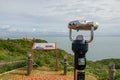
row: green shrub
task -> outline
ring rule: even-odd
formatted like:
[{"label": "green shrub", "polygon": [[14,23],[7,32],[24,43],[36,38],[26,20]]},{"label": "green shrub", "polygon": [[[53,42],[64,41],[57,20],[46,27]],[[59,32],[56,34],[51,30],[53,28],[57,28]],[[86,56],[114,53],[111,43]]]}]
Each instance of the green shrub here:
[{"label": "green shrub", "polygon": [[9,64],[3,65],[5,66],[0,67],[0,73],[1,73],[15,69],[26,66],[28,64],[25,62],[18,62],[20,63]]},{"label": "green shrub", "polygon": [[0,53],[0,60],[5,60],[7,57],[7,55]]}]

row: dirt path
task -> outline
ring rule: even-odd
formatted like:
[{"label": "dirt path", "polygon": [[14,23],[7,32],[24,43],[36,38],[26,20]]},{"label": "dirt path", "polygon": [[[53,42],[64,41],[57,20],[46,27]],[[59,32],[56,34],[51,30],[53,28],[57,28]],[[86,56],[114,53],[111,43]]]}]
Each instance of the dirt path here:
[{"label": "dirt path", "polygon": [[[12,71],[12,72],[1,75],[0,76],[0,80],[74,80],[73,76],[73,72],[69,72],[66,77],[65,75],[64,77],[63,72],[64,71],[57,71],[57,72],[53,70],[43,67],[39,68],[37,68],[33,70],[31,75],[30,76],[26,76],[26,69],[21,69]],[[96,77],[90,75],[86,75],[86,80],[97,80],[97,78],[94,78]]]},{"label": "dirt path", "polygon": [[[14,80],[73,80],[75,79],[71,76],[57,75],[48,75],[44,74],[42,75],[36,75],[28,77],[25,77],[13,79]],[[96,78],[90,75],[87,75],[86,80],[98,80]]]},{"label": "dirt path", "polygon": [[52,75],[48,74],[50,75],[44,74],[40,74],[42,75],[36,75],[27,77],[12,79],[15,80],[73,80],[73,77],[61,75],[56,75],[50,74]]}]

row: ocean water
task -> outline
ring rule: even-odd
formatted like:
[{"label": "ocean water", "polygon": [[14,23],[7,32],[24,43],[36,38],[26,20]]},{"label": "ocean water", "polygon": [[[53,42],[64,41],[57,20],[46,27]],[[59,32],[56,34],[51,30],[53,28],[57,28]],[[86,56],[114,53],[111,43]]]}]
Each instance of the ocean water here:
[{"label": "ocean water", "polygon": [[[112,58],[120,58],[120,37],[94,37],[94,40],[90,43],[89,44],[89,49],[86,55],[86,56],[88,60],[92,60],[94,61],[103,59]],[[72,42],[70,41],[68,37],[39,37],[46,40],[49,42],[56,42],[58,47],[59,48],[60,48],[71,54],[74,54],[71,49]],[[88,37],[85,37],[85,39],[88,39]]]}]

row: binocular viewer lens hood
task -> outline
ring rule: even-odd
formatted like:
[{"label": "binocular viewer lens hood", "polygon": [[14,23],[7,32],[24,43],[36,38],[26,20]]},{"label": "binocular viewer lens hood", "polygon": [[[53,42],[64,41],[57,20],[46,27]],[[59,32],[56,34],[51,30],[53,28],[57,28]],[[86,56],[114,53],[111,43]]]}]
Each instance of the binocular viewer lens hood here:
[{"label": "binocular viewer lens hood", "polygon": [[95,31],[98,27],[98,23],[96,22],[89,21],[83,20],[77,20],[69,22],[68,27],[69,29],[78,30],[91,30],[92,26],[93,27]]}]

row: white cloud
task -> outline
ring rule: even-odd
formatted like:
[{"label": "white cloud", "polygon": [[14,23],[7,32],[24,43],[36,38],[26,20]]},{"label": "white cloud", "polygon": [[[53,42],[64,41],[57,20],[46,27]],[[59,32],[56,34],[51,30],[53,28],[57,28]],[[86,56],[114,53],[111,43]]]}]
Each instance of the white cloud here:
[{"label": "white cloud", "polygon": [[[60,30],[64,32],[67,31],[67,25],[69,21],[77,19],[83,19],[96,21],[100,23],[100,29],[98,29],[98,32],[112,32],[113,28],[114,25],[118,26],[120,25],[119,21],[120,23],[120,8],[119,10],[120,1],[118,0],[0,0],[0,24],[3,24],[14,25],[14,27],[12,26],[11,28],[9,27],[8,31],[34,31],[32,32],[38,31],[42,31],[46,32],[50,31],[55,31],[59,32]],[[120,28],[115,29],[114,27],[114,30],[120,30]],[[38,26],[37,28],[34,26]],[[115,25],[112,24],[114,23]],[[101,30],[104,29],[106,30]],[[109,29],[108,27],[109,25]],[[118,31],[117,33],[119,33]]]},{"label": "white cloud", "polygon": [[32,28],[34,29],[31,31],[35,32],[36,30],[36,28]]},{"label": "white cloud", "polygon": [[0,30],[4,32],[6,31],[13,32],[17,32],[18,31],[17,27],[15,27],[8,25],[0,25]]},{"label": "white cloud", "polygon": [[10,25],[0,25],[0,29],[4,29],[5,30],[10,28]]},{"label": "white cloud", "polygon": [[18,32],[19,31],[15,28],[11,28],[6,31],[14,32]]}]

